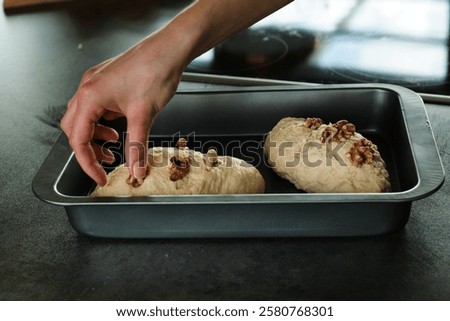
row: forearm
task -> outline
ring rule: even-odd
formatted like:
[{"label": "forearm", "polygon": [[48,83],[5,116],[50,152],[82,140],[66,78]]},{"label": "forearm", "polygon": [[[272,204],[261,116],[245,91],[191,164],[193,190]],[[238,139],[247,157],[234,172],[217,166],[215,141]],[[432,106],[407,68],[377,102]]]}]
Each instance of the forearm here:
[{"label": "forearm", "polygon": [[250,26],[261,19],[291,2],[293,0],[198,0],[173,19],[165,28],[175,36],[182,35],[182,39],[179,46],[180,54],[184,56],[187,64],[200,55],[237,32]]}]

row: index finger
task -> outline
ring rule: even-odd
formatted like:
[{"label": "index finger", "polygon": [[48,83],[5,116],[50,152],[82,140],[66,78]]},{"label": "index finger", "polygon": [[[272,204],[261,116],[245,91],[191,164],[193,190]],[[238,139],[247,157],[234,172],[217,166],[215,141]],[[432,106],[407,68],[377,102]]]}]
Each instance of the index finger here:
[{"label": "index finger", "polygon": [[127,126],[126,147],[126,153],[127,163],[129,167],[129,171],[131,176],[142,179],[146,177],[147,173],[147,157],[148,139],[151,123],[152,125],[152,117],[150,117],[148,112],[143,108],[144,112],[141,114],[134,114],[127,117],[128,122]]}]

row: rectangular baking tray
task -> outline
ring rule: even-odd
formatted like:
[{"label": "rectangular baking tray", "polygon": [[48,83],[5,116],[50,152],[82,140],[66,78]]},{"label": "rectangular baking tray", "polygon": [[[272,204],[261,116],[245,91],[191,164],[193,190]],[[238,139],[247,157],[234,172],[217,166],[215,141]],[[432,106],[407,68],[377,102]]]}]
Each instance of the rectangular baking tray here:
[{"label": "rectangular baking tray", "polygon": [[[152,128],[149,142],[150,146],[171,145],[180,137],[188,138],[190,147],[204,152],[209,147],[215,146],[220,152],[247,160],[260,170],[266,182],[265,194],[125,197],[88,197],[95,184],[79,167],[64,135],[60,136],[33,180],[32,187],[36,196],[44,201],[64,207],[73,228],[80,233],[96,237],[121,238],[261,237],[301,237],[364,236],[384,234],[402,229],[408,221],[412,202],[428,196],[440,188],[444,180],[444,172],[425,108],[422,99],[413,91],[399,86],[383,84],[357,84],[359,85],[281,86],[251,86],[178,92],[157,118]],[[356,124],[357,130],[377,144],[385,161],[392,180],[392,193],[347,193],[343,194],[323,193],[309,194],[295,189],[293,185],[277,176],[267,164],[262,153],[264,137],[282,117],[319,117],[330,123],[344,119]],[[126,123],[123,119],[107,124],[116,127],[120,134],[126,131]],[[122,159],[120,142],[110,147],[118,157],[117,166]]]}]

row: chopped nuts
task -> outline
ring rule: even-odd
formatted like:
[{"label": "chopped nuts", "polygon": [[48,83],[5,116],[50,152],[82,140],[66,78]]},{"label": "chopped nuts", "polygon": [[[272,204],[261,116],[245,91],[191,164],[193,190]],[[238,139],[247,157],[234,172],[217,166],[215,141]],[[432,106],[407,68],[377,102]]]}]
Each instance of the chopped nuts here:
[{"label": "chopped nuts", "polygon": [[356,130],[356,128],[354,124],[350,123],[346,120],[339,120],[335,125],[338,130],[337,134],[336,135],[339,139],[340,142],[344,139],[346,140],[353,136]]},{"label": "chopped nuts", "polygon": [[140,178],[136,178],[131,175],[130,174],[126,181],[126,183],[130,185],[135,188],[136,188],[142,185],[144,180],[145,179]]},{"label": "chopped nuts", "polygon": [[170,176],[170,180],[177,181],[182,179],[189,174],[190,166],[190,157],[189,150],[187,146],[187,140],[181,137],[177,142],[175,146],[178,150],[175,150],[175,156],[170,157],[170,163],[169,168],[171,173]]},{"label": "chopped nuts", "polygon": [[348,139],[353,136],[356,130],[355,126],[351,123],[346,120],[341,120],[336,123],[326,127],[322,133],[321,143],[324,143],[329,141],[340,142]]},{"label": "chopped nuts", "polygon": [[175,146],[175,147],[180,149],[185,148],[187,148],[187,140],[183,138],[180,138],[177,142]]},{"label": "chopped nuts", "polygon": [[[138,178],[134,177],[131,175],[130,174],[126,181],[127,184],[132,186],[136,188],[142,185],[144,181],[145,178]],[[147,177],[149,174],[150,168],[151,167],[147,166],[146,175]]]},{"label": "chopped nuts", "polygon": [[216,150],[212,148],[208,150],[208,151],[205,158],[204,157],[204,162],[208,171],[209,171],[213,168],[211,167],[215,167],[219,165],[218,155]]},{"label": "chopped nuts", "polygon": [[327,126],[323,131],[321,137],[321,141],[322,143],[329,142],[332,140],[335,135],[337,131],[337,130],[335,127],[331,126]]},{"label": "chopped nuts", "polygon": [[313,117],[311,118],[307,118],[306,121],[305,126],[312,129],[317,129],[322,125],[324,124],[323,120],[320,118]]},{"label": "chopped nuts", "polygon": [[186,176],[188,175],[190,167],[189,158],[182,159],[175,157],[177,156],[172,156],[170,159],[170,169],[171,173],[170,176],[170,180],[175,181],[182,179]]},{"label": "chopped nuts", "polygon": [[360,141],[354,143],[354,144],[351,148],[347,156],[349,157],[353,164],[354,165],[359,167],[363,165],[364,164],[370,164],[373,162],[374,158],[375,151],[370,141],[369,141],[365,139],[361,139]]}]

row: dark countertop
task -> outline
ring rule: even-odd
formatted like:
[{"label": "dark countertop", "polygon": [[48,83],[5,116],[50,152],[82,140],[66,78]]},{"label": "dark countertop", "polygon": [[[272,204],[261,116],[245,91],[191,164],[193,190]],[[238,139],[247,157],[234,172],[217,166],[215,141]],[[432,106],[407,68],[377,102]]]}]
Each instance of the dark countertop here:
[{"label": "dark countertop", "polygon": [[[148,10],[139,10],[115,1],[92,1],[71,3],[0,15],[1,42],[0,47],[0,103],[2,114],[0,118],[0,133],[3,138],[2,144],[0,178],[0,294],[2,300],[293,300],[450,300],[450,243],[449,194],[450,184],[447,180],[439,191],[427,198],[413,203],[410,220],[403,231],[384,236],[351,238],[216,239],[104,240],[78,235],[71,227],[63,208],[45,203],[36,198],[31,191],[31,181],[60,133],[58,121],[64,111],[64,105],[73,93],[84,70],[93,65],[125,49],[159,26],[188,2],[182,1],[174,2],[156,1]],[[450,171],[450,152],[448,126],[450,119],[450,106],[426,104],[446,173]],[[136,1],[135,5],[143,7],[146,1]]]}]

